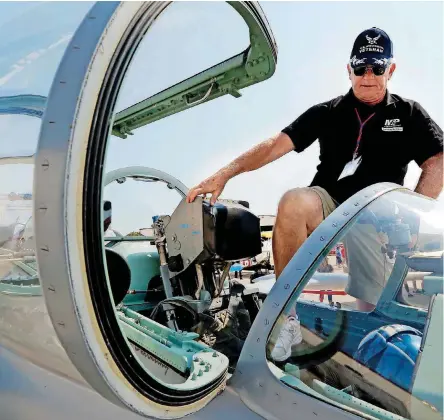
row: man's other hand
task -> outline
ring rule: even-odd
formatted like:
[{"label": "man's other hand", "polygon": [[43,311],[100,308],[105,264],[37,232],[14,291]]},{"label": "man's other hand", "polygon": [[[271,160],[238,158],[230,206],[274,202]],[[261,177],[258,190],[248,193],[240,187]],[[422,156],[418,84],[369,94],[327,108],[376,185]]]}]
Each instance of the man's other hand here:
[{"label": "man's other hand", "polygon": [[195,198],[199,195],[211,193],[211,197],[210,204],[214,205],[216,201],[222,192],[225,186],[228,181],[223,175],[215,174],[206,179],[196,186],[190,189],[187,196],[187,203],[193,202]]}]

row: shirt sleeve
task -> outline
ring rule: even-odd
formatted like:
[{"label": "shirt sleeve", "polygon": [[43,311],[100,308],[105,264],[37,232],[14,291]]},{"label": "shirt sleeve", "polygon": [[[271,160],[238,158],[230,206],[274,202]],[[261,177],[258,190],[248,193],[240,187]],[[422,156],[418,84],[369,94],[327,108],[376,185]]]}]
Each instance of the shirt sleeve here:
[{"label": "shirt sleeve", "polygon": [[311,107],[290,124],[281,131],[288,135],[292,141],[295,147],[295,151],[299,153],[303,151],[311,145],[320,135],[320,129],[323,125],[324,120],[328,110],[328,106],[325,104],[318,104]]},{"label": "shirt sleeve", "polygon": [[413,158],[419,167],[429,158],[443,151],[443,131],[433,119],[429,115],[423,107],[415,101],[413,111],[413,135],[412,139],[413,151]]}]

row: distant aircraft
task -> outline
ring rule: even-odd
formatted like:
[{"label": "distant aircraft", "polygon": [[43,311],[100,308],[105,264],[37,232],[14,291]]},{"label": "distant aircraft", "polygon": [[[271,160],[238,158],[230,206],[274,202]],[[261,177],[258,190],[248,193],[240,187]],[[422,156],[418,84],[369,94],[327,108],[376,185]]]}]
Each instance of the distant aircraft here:
[{"label": "distant aircraft", "polygon": [[[0,99],[1,115],[21,115],[21,120],[11,120],[17,130],[27,121],[39,140],[34,154],[4,155],[2,170],[13,174],[18,165],[35,165],[30,193],[20,197],[33,205],[32,217],[14,222],[14,234],[0,245],[0,418],[5,420],[90,419],[233,419],[334,420],[338,419],[419,420],[443,418],[443,227],[435,202],[394,184],[378,184],[361,191],[344,203],[317,228],[291,260],[276,283],[273,274],[244,283],[228,276],[233,263],[250,259],[262,252],[260,219],[244,201],[221,199],[213,206],[200,196],[191,205],[184,202],[188,187],[168,173],[147,166],[124,167],[111,171],[104,169],[106,146],[111,136],[131,141],[130,135],[143,126],[226,95],[241,99],[241,90],[272,77],[277,65],[277,44],[261,7],[256,2],[228,2],[247,24],[251,44],[239,54],[117,113],[116,100],[127,70],[142,39],[170,3],[156,2],[98,2],[88,11],[67,45],[47,97],[14,85],[14,77],[3,78],[9,94]],[[171,214],[148,214],[143,236],[125,236],[113,229],[113,203],[105,199],[105,190],[113,183],[124,190],[127,180],[161,182],[178,194],[179,203]],[[24,62],[11,67],[15,73],[38,57],[40,68],[52,58],[43,54],[47,22],[32,18],[36,29],[28,39]],[[346,244],[348,272],[319,273],[318,268],[338,242]],[[285,358],[272,356],[285,331],[292,336],[294,344]],[[0,195],[18,191],[12,177],[2,176]],[[406,295],[403,285],[414,277],[422,286],[413,297]],[[366,313],[357,309],[357,302],[365,294],[374,308]],[[299,319],[288,327],[289,315]],[[35,133],[36,118],[42,121]],[[61,27],[60,39],[67,35]]]}]

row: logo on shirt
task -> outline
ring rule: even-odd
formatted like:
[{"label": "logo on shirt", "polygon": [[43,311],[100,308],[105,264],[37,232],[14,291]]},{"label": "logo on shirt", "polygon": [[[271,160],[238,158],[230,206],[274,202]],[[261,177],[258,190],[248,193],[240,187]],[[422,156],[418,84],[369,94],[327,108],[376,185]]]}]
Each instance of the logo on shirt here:
[{"label": "logo on shirt", "polygon": [[379,39],[381,36],[381,34],[380,34],[376,37],[372,38],[367,35],[366,34],[366,38],[369,44],[372,45],[376,44]]},{"label": "logo on shirt", "polygon": [[382,128],[383,131],[403,131],[403,127],[400,124],[400,119],[388,119],[385,121],[385,125]]}]

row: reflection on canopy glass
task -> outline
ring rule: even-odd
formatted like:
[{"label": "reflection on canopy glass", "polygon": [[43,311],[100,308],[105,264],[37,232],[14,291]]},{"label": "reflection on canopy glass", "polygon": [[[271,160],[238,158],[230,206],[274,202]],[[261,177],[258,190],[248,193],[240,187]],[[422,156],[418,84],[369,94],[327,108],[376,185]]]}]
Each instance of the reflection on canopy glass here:
[{"label": "reflection on canopy glass", "polygon": [[[267,350],[268,359],[274,364],[273,370],[284,383],[348,410],[363,413],[377,419],[442,419],[443,407],[442,371],[443,367],[443,242],[444,223],[438,212],[436,202],[404,190],[389,193],[375,200],[354,219],[319,258],[317,264],[297,287],[274,328],[269,340]],[[330,273],[320,267],[327,262],[331,267]]]},{"label": "reflection on canopy glass", "polygon": [[[32,157],[35,151],[40,120],[27,115],[1,115],[0,120],[0,128],[5,137],[0,158],[0,293],[9,295],[32,296],[41,295],[35,252],[34,235],[32,220],[33,200],[32,187],[34,163]],[[6,114],[9,109],[5,101],[0,100]]]}]

